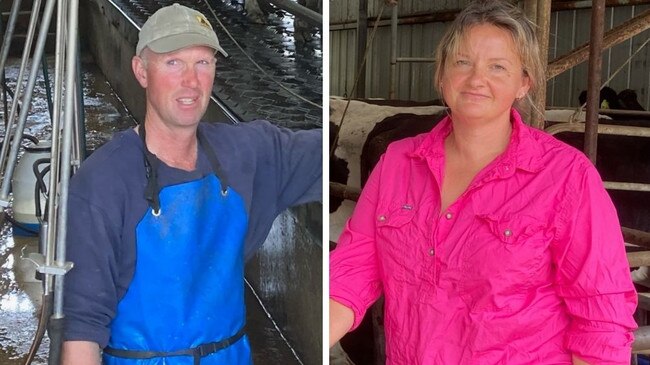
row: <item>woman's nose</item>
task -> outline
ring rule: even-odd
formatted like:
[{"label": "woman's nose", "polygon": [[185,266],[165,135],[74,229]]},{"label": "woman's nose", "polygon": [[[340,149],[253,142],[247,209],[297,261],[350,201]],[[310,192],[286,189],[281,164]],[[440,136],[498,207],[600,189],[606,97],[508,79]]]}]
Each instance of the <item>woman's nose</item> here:
[{"label": "woman's nose", "polygon": [[484,83],[487,74],[485,68],[474,65],[471,69],[470,73],[469,74],[469,81],[471,85],[480,85]]}]

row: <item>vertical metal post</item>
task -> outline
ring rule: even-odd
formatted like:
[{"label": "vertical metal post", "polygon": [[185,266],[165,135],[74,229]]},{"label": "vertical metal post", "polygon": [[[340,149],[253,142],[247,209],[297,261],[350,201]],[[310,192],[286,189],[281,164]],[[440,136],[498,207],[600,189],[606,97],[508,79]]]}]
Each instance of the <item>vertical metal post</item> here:
[{"label": "vertical metal post", "polygon": [[358,73],[358,80],[356,86],[356,91],[354,97],[359,98],[366,98],[366,93],[365,87],[366,79],[366,67],[363,61],[364,56],[367,43],[367,32],[368,4],[368,0],[359,0],[357,27],[357,36],[356,69]]},{"label": "vertical metal post", "polygon": [[[68,23],[66,57],[65,92],[65,100],[63,135],[61,153],[60,180],[60,198],[58,206],[56,262],[58,266],[65,266],[66,246],[65,242],[67,233],[68,201],[68,190],[71,168],[71,161],[75,112],[74,104],[75,98],[76,58],[78,35],[78,0],[69,0]],[[63,276],[57,277],[54,295],[54,305],[53,318],[63,318]]]},{"label": "vertical metal post", "polygon": [[[0,152],[0,169],[4,174],[5,178],[3,184],[7,180],[4,166],[13,164],[7,161],[10,144],[10,136],[13,129],[16,114],[18,107],[18,101],[21,95],[20,90],[22,86],[25,72],[31,51],[34,35],[36,31],[37,21],[41,0],[34,0],[29,24],[21,61],[18,77],[16,81],[16,89],[13,96],[12,105],[10,109],[9,117],[5,116],[5,139]],[[0,210],[7,206],[5,203],[7,199],[8,195],[0,195],[0,199],[2,206]],[[21,138],[22,132],[21,130],[18,139]],[[17,139],[13,142],[21,143]],[[8,177],[10,181],[11,176]]]},{"label": "vertical metal post", "polygon": [[592,12],[589,51],[589,61],[587,97],[586,122],[584,140],[584,151],[591,161],[596,165],[598,126],[598,120],[599,98],[601,77],[602,57],[601,59],[604,28],[605,0],[595,0],[592,4]]},{"label": "vertical metal post", "polygon": [[389,99],[396,99],[397,79],[397,43],[398,13],[397,4],[392,6],[391,21],[391,46],[390,75]]},{"label": "vertical metal post", "polygon": [[[52,131],[52,142],[50,170],[50,177],[48,189],[50,200],[49,209],[47,213],[47,220],[49,223],[47,233],[47,242],[49,243],[44,252],[46,266],[50,266],[54,263],[57,222],[56,210],[58,205],[59,175],[59,161],[61,138],[61,119],[63,82],[65,59],[65,46],[67,21],[65,21],[67,13],[66,4],[64,1],[59,1],[57,8],[57,19],[55,53],[55,83],[54,87]],[[47,284],[46,292],[53,292],[53,283],[50,275]]]},{"label": "vertical metal post", "polygon": [[[20,113],[16,130],[14,143],[12,144],[10,154],[7,161],[5,173],[0,191],[0,199],[3,203],[7,201],[10,189],[10,182],[15,169],[15,165],[20,147],[19,139],[22,137],[27,117],[30,110],[31,99],[40,67],[41,59],[43,55],[49,27],[54,6],[55,0],[48,0],[43,13],[43,21],[40,28],[33,59],[32,66],[23,97],[22,107]],[[34,7],[36,7],[36,3],[41,1],[34,0]],[[12,110],[12,115],[16,113]]]},{"label": "vertical metal post", "polygon": [[547,83],[546,76],[546,70],[548,63],[549,33],[550,29],[551,4],[551,0],[539,0],[537,3],[537,23],[539,39],[540,55],[544,68],[543,77],[538,82],[539,86],[537,95],[534,95],[535,99],[533,101],[536,107],[542,114],[538,113],[533,110],[531,114],[531,125],[536,128],[540,129],[544,129],[544,115],[543,115],[546,105],[546,87]]},{"label": "vertical metal post", "polygon": [[[7,26],[5,32],[1,50],[0,51],[0,70],[4,70],[8,56],[9,51],[11,42],[15,28],[16,21],[20,10],[21,0],[14,0],[12,4],[10,15]],[[4,84],[4,74],[1,79],[3,86]],[[8,136],[7,132],[4,133]]]}]

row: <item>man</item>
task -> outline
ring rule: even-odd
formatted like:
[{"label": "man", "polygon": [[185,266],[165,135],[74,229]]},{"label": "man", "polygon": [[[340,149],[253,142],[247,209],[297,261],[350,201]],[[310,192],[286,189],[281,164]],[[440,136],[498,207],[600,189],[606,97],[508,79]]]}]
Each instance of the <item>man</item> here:
[{"label": "man", "polygon": [[66,277],[65,307],[66,321],[63,364],[99,364],[102,360],[108,364],[221,364],[251,364],[250,347],[244,330],[245,318],[243,275],[244,258],[263,242],[276,216],[287,207],[321,199],[321,130],[293,132],[275,127],[266,122],[253,122],[236,125],[199,123],[208,105],[215,73],[215,53],[223,51],[210,24],[200,12],[175,4],[158,10],[143,26],[132,65],[136,79],[146,91],[146,112],[144,125],[121,133],[91,156],[72,179],[69,197],[68,257],[76,264]]}]

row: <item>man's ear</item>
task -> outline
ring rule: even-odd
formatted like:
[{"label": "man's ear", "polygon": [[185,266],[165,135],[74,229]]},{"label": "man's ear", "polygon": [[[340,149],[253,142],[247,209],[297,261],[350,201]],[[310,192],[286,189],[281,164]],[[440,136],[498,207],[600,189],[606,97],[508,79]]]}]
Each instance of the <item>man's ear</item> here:
[{"label": "man's ear", "polygon": [[147,76],[145,62],[140,56],[135,55],[132,59],[132,69],[136,79],[142,88],[147,88]]}]

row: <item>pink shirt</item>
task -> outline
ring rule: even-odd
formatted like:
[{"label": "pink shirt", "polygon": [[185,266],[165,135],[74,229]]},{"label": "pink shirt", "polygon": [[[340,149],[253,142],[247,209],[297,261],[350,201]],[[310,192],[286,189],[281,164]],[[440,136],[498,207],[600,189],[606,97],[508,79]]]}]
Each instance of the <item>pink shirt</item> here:
[{"label": "pink shirt", "polygon": [[582,153],[544,133],[524,125],[518,113],[512,110],[513,132],[507,150],[479,173],[464,193],[446,211],[440,212],[440,194],[444,163],[443,141],[453,128],[448,117],[429,133],[392,143],[374,170],[330,260],[330,297],[352,309],[355,315],[354,328],[359,324],[369,306],[383,293],[385,297],[386,354],[388,364],[570,364],[572,353],[592,364],[629,364],[635,321],[632,317],[637,301],[626,258],[622,236],[615,209],[595,168]]}]

